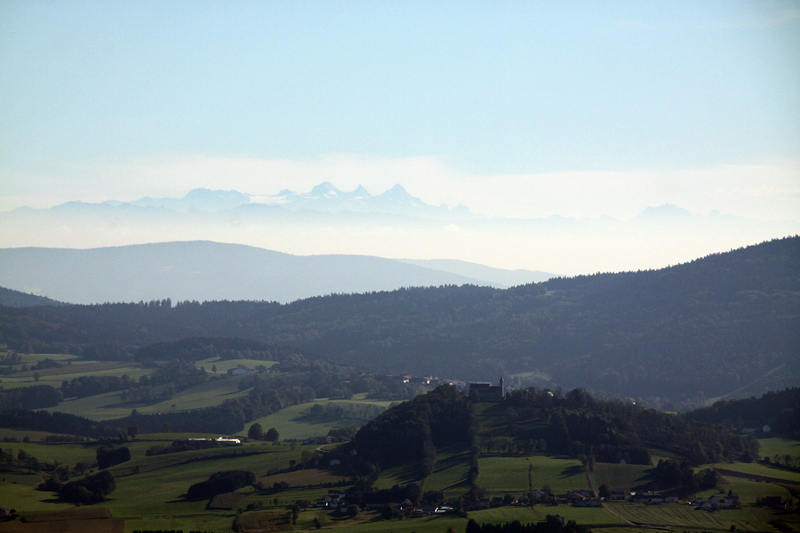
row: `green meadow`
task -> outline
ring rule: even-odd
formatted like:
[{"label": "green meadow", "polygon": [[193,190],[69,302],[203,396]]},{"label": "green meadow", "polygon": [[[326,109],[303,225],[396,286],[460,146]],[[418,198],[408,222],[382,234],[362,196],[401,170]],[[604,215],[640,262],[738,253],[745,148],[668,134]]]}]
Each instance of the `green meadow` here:
[{"label": "green meadow", "polygon": [[637,490],[637,487],[642,487],[650,482],[648,474],[653,467],[651,466],[603,463],[596,463],[593,473],[593,478],[597,487],[606,484],[610,489],[627,488]]},{"label": "green meadow", "polygon": [[[50,385],[57,388],[61,386],[62,382],[85,376],[118,376],[127,375],[133,379],[137,379],[142,376],[151,374],[153,369],[146,369],[135,363],[111,363],[92,361],[80,361],[68,366],[43,370],[21,372],[0,378],[0,387],[9,388],[26,387],[36,385]],[[37,381],[35,373],[40,374]]]},{"label": "green meadow", "polygon": [[433,472],[424,480],[423,491],[435,491],[442,492],[446,498],[454,498],[469,491],[468,476],[470,461],[468,450],[446,449],[437,453]]},{"label": "green meadow", "polygon": [[731,526],[735,526],[737,530],[750,531],[773,531],[774,529],[768,522],[774,518],[773,512],[767,509],[748,506],[742,509],[710,511],[702,510],[686,504],[660,504],[650,505],[638,503],[626,503],[617,502],[605,504],[613,511],[626,519],[638,524],[677,528],[687,528],[701,530],[723,530],[730,531]]},{"label": "green meadow", "polygon": [[563,459],[537,455],[529,457],[479,457],[479,475],[477,481],[478,485],[486,490],[487,496],[502,496],[507,493],[516,494],[527,492],[530,488],[538,490],[548,485],[553,492],[561,493],[570,490],[590,489],[585,470],[581,462],[573,459]]},{"label": "green meadow", "polygon": [[57,406],[46,409],[51,412],[58,411],[82,416],[95,420],[108,420],[128,416],[134,408],[143,414],[196,409],[218,405],[226,399],[247,396],[247,390],[239,390],[238,383],[247,376],[221,376],[176,393],[171,399],[160,402],[146,404],[139,402],[123,402],[121,398],[122,391],[111,392],[89,397],[63,401]]},{"label": "green meadow", "polygon": [[348,419],[334,420],[327,420],[315,418],[310,415],[309,409],[315,404],[363,404],[374,405],[386,408],[393,402],[383,401],[374,401],[361,399],[341,400],[332,400],[322,398],[309,402],[288,407],[269,415],[252,421],[238,435],[246,436],[250,426],[256,423],[260,424],[264,430],[275,427],[278,431],[281,439],[301,440],[310,438],[326,436],[331,429],[349,426],[359,426],[366,422],[365,420]]},{"label": "green meadow", "polygon": [[249,359],[232,359],[222,360],[215,357],[198,361],[194,364],[198,368],[203,368],[208,372],[212,372],[212,367],[216,367],[216,374],[226,374],[229,370],[237,368],[240,366],[254,371],[259,366],[264,366],[268,369],[278,363],[274,361],[265,361]]},{"label": "green meadow", "polygon": [[800,441],[777,437],[771,438],[759,438],[760,450],[759,455],[762,457],[768,457],[772,458],[776,454],[781,456],[790,455],[794,457],[800,456]]}]

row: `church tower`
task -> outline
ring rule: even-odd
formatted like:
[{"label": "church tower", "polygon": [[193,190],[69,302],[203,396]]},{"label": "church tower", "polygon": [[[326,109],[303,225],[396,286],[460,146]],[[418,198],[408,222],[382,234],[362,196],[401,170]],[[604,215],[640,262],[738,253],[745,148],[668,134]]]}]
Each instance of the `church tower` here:
[{"label": "church tower", "polygon": [[505,397],[505,391],[504,380],[502,376],[502,374],[499,381],[500,391],[500,395],[503,400]]}]

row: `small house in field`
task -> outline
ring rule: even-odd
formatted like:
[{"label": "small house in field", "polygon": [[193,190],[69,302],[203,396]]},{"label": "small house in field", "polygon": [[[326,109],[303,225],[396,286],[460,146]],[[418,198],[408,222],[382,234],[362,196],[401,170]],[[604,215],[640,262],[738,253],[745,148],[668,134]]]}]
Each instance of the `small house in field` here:
[{"label": "small house in field", "polygon": [[613,501],[623,501],[627,499],[626,491],[622,489],[611,489],[609,499]]}]

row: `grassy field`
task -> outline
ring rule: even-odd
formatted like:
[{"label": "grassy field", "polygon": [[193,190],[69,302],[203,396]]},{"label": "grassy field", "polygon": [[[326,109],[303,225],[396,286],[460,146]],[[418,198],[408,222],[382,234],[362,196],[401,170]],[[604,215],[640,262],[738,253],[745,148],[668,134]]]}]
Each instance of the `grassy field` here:
[{"label": "grassy field", "polygon": [[274,361],[265,361],[249,359],[235,359],[223,360],[216,357],[197,361],[194,365],[198,368],[203,368],[208,372],[212,372],[212,367],[215,366],[219,375],[227,373],[228,370],[236,368],[240,365],[248,369],[255,370],[256,367],[262,365],[269,368],[278,363]]},{"label": "grassy field", "polygon": [[731,477],[726,477],[719,485],[719,489],[710,489],[699,493],[698,496],[707,498],[713,495],[720,495],[731,490],[738,495],[743,505],[752,505],[759,499],[769,496],[781,496],[783,500],[791,497],[790,491],[781,485],[756,481],[747,479]]},{"label": "grassy field", "polygon": [[604,463],[597,463],[593,472],[593,477],[597,488],[606,483],[609,489],[624,488],[631,490],[644,490],[644,485],[649,484],[648,472],[654,467],[641,465],[628,465]]},{"label": "grassy field", "polygon": [[526,457],[480,457],[479,462],[479,475],[477,481],[478,485],[486,490],[489,497],[502,496],[507,493],[520,494],[529,490],[529,464],[531,468],[531,484],[533,489],[539,489],[547,485],[555,492],[560,493],[570,490],[589,489],[588,482],[583,465],[579,461],[571,459],[563,459],[541,456]]},{"label": "grassy field", "polygon": [[703,530],[730,530],[731,526],[735,526],[737,530],[750,531],[771,531],[775,529],[767,523],[775,517],[770,510],[752,507],[747,507],[737,510],[706,511],[684,504],[660,504],[652,505],[628,503],[607,503],[610,509],[634,523],[661,526],[665,526]]},{"label": "grassy field", "polygon": [[[152,373],[152,369],[146,369],[135,363],[115,363],[92,361],[76,361],[73,365],[37,371],[29,371],[1,377],[0,384],[5,388],[27,387],[34,385],[50,385],[57,388],[61,386],[61,382],[84,376],[97,376],[110,375],[121,376],[126,374],[133,379]],[[39,372],[39,381],[35,379],[34,372]]]},{"label": "grassy field", "polygon": [[437,455],[433,473],[426,478],[423,488],[424,491],[441,491],[445,496],[445,498],[454,498],[469,491],[469,486],[467,477],[469,472],[470,458],[468,450],[441,450]]},{"label": "grassy field", "polygon": [[515,520],[525,523],[533,523],[545,520],[547,515],[558,515],[563,517],[567,520],[574,520],[580,524],[623,525],[627,524],[622,520],[601,507],[595,508],[578,508],[564,505],[554,506],[537,505],[533,507],[502,507],[470,512],[469,517],[481,523],[503,523]]},{"label": "grassy field", "polygon": [[16,456],[18,450],[23,450],[30,455],[35,457],[41,461],[51,463],[56,460],[62,463],[73,465],[78,462],[94,462],[96,453],[95,446],[89,446],[82,444],[67,443],[51,444],[46,444],[35,442],[27,443],[21,443],[0,443],[0,447],[6,450],[10,449],[14,451]]},{"label": "grassy field", "polygon": [[790,455],[794,457],[800,456],[800,441],[775,437],[773,438],[765,438],[759,439],[760,449],[759,455],[763,457],[768,457],[772,458],[776,453],[781,456]]},{"label": "grassy field", "polygon": [[309,409],[315,404],[325,404],[330,402],[338,404],[367,404],[388,407],[392,402],[380,401],[373,401],[360,399],[342,400],[316,399],[315,401],[296,405],[285,408],[277,412],[250,422],[239,435],[246,436],[251,424],[258,423],[266,430],[273,427],[277,429],[281,439],[296,439],[300,440],[309,438],[326,436],[332,428],[351,426],[359,426],[365,422],[363,420],[345,419],[333,421],[320,420],[309,417]]},{"label": "grassy field", "polygon": [[46,409],[51,412],[58,411],[82,416],[95,420],[106,420],[124,417],[130,415],[132,408],[143,414],[195,409],[217,405],[230,398],[246,396],[247,390],[242,391],[238,390],[238,383],[247,376],[225,376],[216,379],[212,379],[183,391],[177,392],[174,397],[166,401],[149,404],[122,402],[121,397],[122,391],[116,391],[89,397],[64,401],[57,406]]},{"label": "grassy field", "polygon": [[378,479],[374,484],[375,489],[386,489],[390,488],[394,485],[404,485],[410,483],[420,484],[422,481],[422,473],[420,465],[405,465],[401,466],[384,469]]},{"label": "grassy field", "polygon": [[800,482],[800,473],[788,470],[766,465],[759,463],[737,463],[718,463],[711,465],[704,465],[703,468],[713,467],[715,468],[729,470],[762,477],[782,479],[796,482]]}]

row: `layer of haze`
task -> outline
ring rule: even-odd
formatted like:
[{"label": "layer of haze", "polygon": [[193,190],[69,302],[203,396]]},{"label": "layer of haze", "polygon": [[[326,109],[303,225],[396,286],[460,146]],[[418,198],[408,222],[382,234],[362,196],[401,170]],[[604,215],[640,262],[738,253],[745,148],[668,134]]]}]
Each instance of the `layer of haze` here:
[{"label": "layer of haze", "polygon": [[182,239],[203,239],[246,243],[292,253],[352,253],[423,259],[457,258],[495,266],[569,273],[657,267],[799,231],[800,217],[800,2],[527,2],[113,2],[4,2],[0,7],[0,212],[23,206],[46,208],[68,201],[133,200],[144,196],[181,197],[192,188],[229,189],[269,196],[284,188],[304,192],[324,180],[348,191],[361,184],[375,195],[398,183],[429,204],[464,205],[485,216],[536,219],[557,215],[581,220],[611,217],[627,222],[649,207],[673,204],[701,218],[717,212],[755,221],[725,233],[722,222],[700,235],[688,226],[616,232],[598,224],[591,231],[470,229],[454,223],[438,226],[287,226],[273,232],[244,227],[104,227],[87,230],[64,224],[59,233],[45,235],[32,226],[0,227],[0,245],[87,247]]}]

